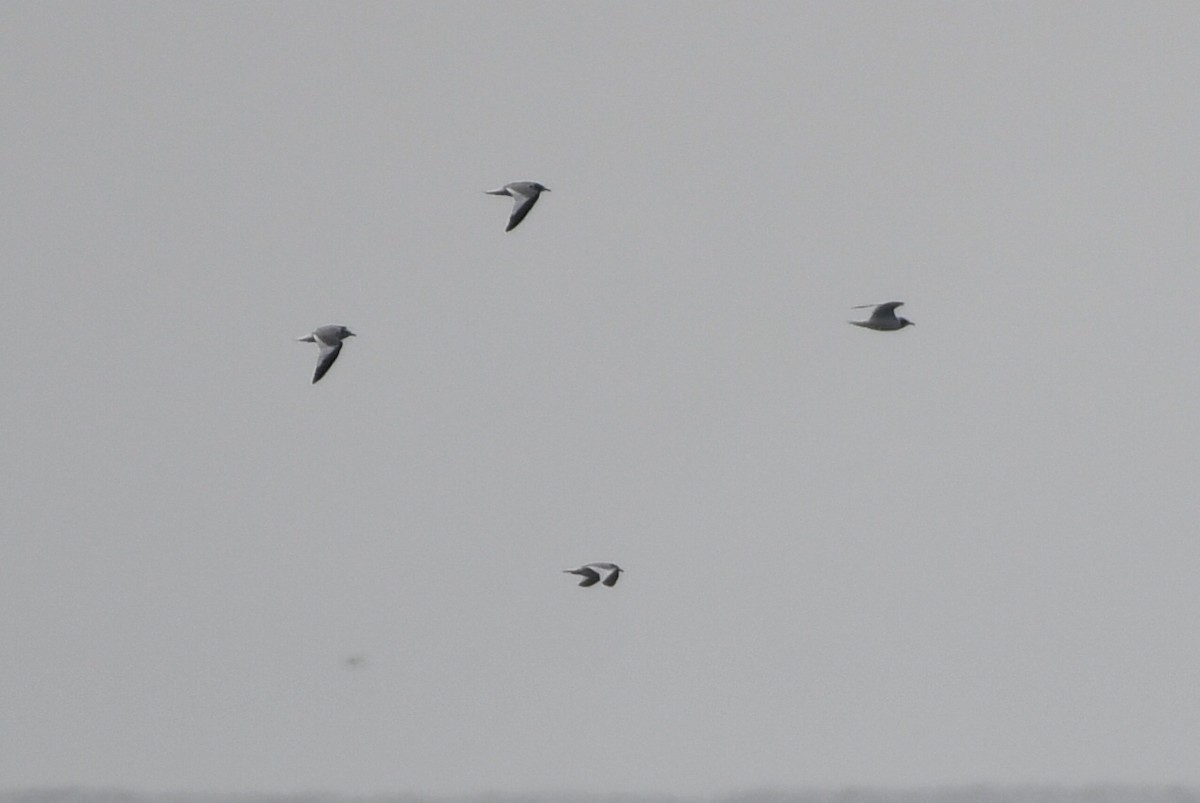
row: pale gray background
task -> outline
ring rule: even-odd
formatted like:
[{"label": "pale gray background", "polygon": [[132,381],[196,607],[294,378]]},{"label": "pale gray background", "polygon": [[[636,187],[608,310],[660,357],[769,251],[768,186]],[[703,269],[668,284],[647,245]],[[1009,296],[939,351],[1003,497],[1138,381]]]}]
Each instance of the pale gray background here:
[{"label": "pale gray background", "polygon": [[[473,791],[566,788],[696,793],[752,786],[1099,780],[1200,783],[1200,538],[1197,533],[1197,300],[1200,296],[1200,6],[1194,3],[440,4],[8,3],[0,11],[4,378],[0,544],[0,777],[7,785],[116,784],[148,789]],[[323,383],[309,385],[317,349],[291,340],[326,322],[359,331]],[[847,326],[850,305],[897,298],[918,327],[887,335]],[[502,232],[511,203],[480,192],[522,178],[554,188],[513,234]],[[629,569],[617,588],[581,590],[560,569],[598,559]]]}]

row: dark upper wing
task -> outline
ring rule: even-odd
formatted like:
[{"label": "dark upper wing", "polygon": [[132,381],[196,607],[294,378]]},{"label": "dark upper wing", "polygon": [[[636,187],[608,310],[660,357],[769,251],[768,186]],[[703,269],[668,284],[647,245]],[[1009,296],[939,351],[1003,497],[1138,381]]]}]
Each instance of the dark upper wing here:
[{"label": "dark upper wing", "polygon": [[506,228],[506,232],[510,231],[522,222],[539,198],[540,193],[535,191],[531,194],[525,191],[510,188],[510,193],[514,198],[514,205],[513,210]]},{"label": "dark upper wing", "polygon": [[603,580],[603,584],[608,587],[613,587],[617,582],[621,573],[621,569],[616,568]]},{"label": "dark upper wing", "polygon": [[581,587],[590,587],[600,581],[600,576],[597,572],[588,569],[578,571],[577,573],[582,575],[584,578],[578,585]]},{"label": "dark upper wing", "polygon": [[321,348],[318,363],[313,378],[312,383],[316,383],[325,375],[336,360],[342,347],[342,343],[338,342],[333,344],[328,344],[324,342],[318,341]]},{"label": "dark upper wing", "polygon": [[877,305],[871,316],[871,320],[876,321],[891,321],[896,319],[895,311],[899,306],[903,305],[903,302],[894,301]]}]

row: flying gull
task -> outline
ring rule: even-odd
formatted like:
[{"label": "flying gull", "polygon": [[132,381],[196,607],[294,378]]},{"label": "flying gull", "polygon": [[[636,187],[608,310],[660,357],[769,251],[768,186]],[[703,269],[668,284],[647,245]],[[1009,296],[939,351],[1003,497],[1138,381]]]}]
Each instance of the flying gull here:
[{"label": "flying gull", "polygon": [[507,184],[495,190],[484,192],[493,195],[514,197],[514,204],[505,232],[510,231],[522,222],[537,201],[541,193],[551,190],[538,182],[524,181],[520,181]]},{"label": "flying gull", "polygon": [[589,587],[601,581],[599,570],[606,572],[607,576],[603,580],[603,585],[610,587],[615,586],[623,569],[615,564],[606,562],[590,563],[575,569],[562,570],[566,573],[574,574],[584,577],[578,585],[582,587]]},{"label": "flying gull", "polygon": [[318,363],[312,381],[315,384],[325,375],[336,360],[340,352],[345,338],[355,336],[347,327],[339,325],[326,325],[318,328],[306,337],[296,338],[300,342],[310,342],[317,343],[320,347]]},{"label": "flying gull", "polygon": [[854,325],[881,331],[891,331],[898,330],[910,325],[915,325],[912,321],[896,315],[895,310],[905,302],[894,301],[876,305],[870,304],[855,306],[854,310],[875,307],[868,321],[849,321]]}]

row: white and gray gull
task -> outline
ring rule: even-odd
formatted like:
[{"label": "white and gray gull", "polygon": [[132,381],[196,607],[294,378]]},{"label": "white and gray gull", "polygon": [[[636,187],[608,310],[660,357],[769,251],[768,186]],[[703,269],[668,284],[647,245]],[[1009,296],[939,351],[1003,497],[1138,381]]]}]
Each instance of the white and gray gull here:
[{"label": "white and gray gull", "polygon": [[876,305],[867,304],[854,307],[854,309],[874,308],[868,321],[850,321],[849,323],[861,327],[882,331],[891,331],[898,330],[910,325],[915,325],[912,321],[896,315],[895,310],[904,302],[894,301]]},{"label": "white and gray gull", "polygon": [[502,196],[510,196],[515,200],[505,232],[510,231],[519,225],[536,203],[542,192],[551,191],[546,187],[538,182],[526,181],[519,181],[507,184],[495,190],[485,191],[486,194]]},{"label": "white and gray gull", "polygon": [[590,563],[574,569],[562,570],[566,573],[578,575],[583,578],[578,585],[582,587],[589,587],[601,581],[600,571],[607,573],[602,582],[604,586],[610,587],[615,586],[623,569],[616,564],[605,562],[596,563]]},{"label": "white and gray gull", "polygon": [[325,375],[336,360],[339,354],[345,338],[357,336],[343,325],[326,325],[318,328],[306,337],[296,338],[300,342],[310,342],[317,343],[320,348],[318,361],[312,381],[315,384]]}]

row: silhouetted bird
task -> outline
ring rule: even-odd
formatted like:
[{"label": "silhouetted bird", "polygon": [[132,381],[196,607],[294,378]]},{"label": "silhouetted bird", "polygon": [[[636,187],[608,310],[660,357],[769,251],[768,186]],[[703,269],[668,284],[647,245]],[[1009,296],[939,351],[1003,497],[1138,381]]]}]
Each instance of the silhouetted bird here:
[{"label": "silhouetted bird", "polygon": [[522,222],[537,201],[541,193],[551,190],[538,182],[520,181],[507,184],[500,188],[490,191],[485,191],[486,194],[505,196],[510,196],[514,198],[514,205],[505,232],[510,231]]},{"label": "silhouetted bird", "polygon": [[317,343],[320,348],[318,361],[312,383],[316,383],[325,375],[336,360],[340,352],[344,339],[356,335],[344,326],[338,325],[326,325],[318,328],[306,337],[296,338],[300,342],[310,342]]},{"label": "silhouetted bird", "polygon": [[868,321],[850,321],[853,325],[883,331],[891,331],[898,330],[910,325],[916,325],[911,321],[905,318],[896,316],[895,310],[905,302],[894,301],[876,305],[871,304],[855,306],[854,310],[875,307]]},{"label": "silhouetted bird", "polygon": [[583,580],[577,585],[581,587],[589,587],[601,581],[600,573],[596,570],[598,569],[607,573],[603,580],[603,585],[610,587],[615,586],[623,569],[615,564],[604,562],[587,564],[575,569],[563,570],[564,572],[581,576]]}]

